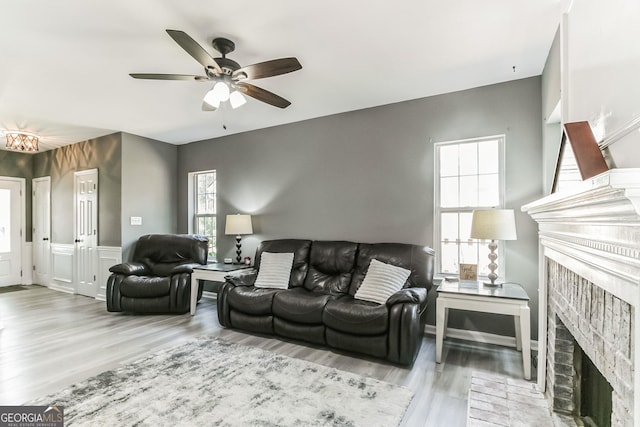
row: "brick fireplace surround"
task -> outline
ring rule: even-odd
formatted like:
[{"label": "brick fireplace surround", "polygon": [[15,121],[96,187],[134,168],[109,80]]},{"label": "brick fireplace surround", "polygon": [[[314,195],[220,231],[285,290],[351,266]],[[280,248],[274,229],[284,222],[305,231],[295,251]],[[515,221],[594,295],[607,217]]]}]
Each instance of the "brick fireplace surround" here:
[{"label": "brick fireplace surround", "polygon": [[574,380],[573,347],[579,345],[613,388],[611,426],[640,426],[640,398],[634,400],[634,390],[640,390],[640,221],[640,169],[613,169],[584,182],[582,191],[568,195],[553,194],[522,207],[539,225],[540,252],[539,293],[538,386],[546,395],[550,405],[556,412],[576,414],[579,406],[574,399]]}]

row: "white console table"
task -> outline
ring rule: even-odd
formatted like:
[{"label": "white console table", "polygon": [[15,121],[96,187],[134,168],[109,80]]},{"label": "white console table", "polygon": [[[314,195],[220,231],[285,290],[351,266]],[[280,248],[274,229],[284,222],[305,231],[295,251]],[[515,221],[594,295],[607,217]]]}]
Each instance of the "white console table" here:
[{"label": "white console table", "polygon": [[231,272],[251,267],[243,264],[212,263],[210,264],[194,267],[191,277],[191,289],[190,310],[190,314],[194,315],[196,310],[198,290],[199,288],[199,280],[206,280],[211,281],[224,282],[226,276]]},{"label": "white console table", "polygon": [[516,347],[518,351],[522,351],[524,374],[524,379],[531,379],[530,323],[529,297],[526,292],[520,285],[513,283],[505,283],[501,286],[495,287],[486,286],[480,282],[451,282],[444,280],[437,289],[436,316],[436,362],[440,364],[442,356],[443,340],[446,335],[449,308],[498,314],[510,315],[514,316]]}]

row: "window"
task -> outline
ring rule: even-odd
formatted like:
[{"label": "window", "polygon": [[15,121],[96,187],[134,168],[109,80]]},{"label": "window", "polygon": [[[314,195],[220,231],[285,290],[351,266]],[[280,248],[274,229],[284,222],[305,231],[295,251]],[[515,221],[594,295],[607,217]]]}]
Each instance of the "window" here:
[{"label": "window", "polygon": [[217,234],[216,221],[217,204],[216,197],[216,171],[206,171],[191,174],[193,179],[193,188],[194,192],[193,197],[193,215],[194,221],[192,230],[196,234],[200,234],[209,238],[208,259],[216,259],[217,255],[216,246],[216,238]]},{"label": "window", "polygon": [[[474,209],[502,207],[504,188],[504,136],[490,137],[439,143],[435,143],[435,187],[434,240],[439,248],[436,252],[437,273],[441,275],[458,275],[460,264],[478,264],[478,275],[485,276],[489,273],[488,264],[489,251],[486,243],[470,238],[472,213]],[[499,268],[504,265],[500,243],[497,251]]]}]

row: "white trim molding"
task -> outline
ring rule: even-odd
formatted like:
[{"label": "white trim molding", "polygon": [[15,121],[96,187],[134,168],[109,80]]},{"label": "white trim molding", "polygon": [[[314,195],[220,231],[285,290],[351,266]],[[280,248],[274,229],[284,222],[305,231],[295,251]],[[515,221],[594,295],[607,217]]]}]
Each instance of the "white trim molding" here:
[{"label": "white trim molding", "polygon": [[114,265],[122,263],[122,247],[116,247],[98,246],[97,249],[98,262],[97,281],[97,287],[96,300],[106,300],[106,286],[107,280],[110,275],[109,268]]},{"label": "white trim molding", "polygon": [[546,378],[547,332],[547,274],[544,260],[548,258],[558,263],[632,306],[633,370],[634,412],[635,425],[640,424],[640,399],[637,395],[640,391],[640,198],[640,169],[613,169],[583,182],[578,191],[570,194],[554,194],[523,206],[522,211],[526,212],[538,223],[541,252],[539,270],[539,341],[538,386],[544,391]]},{"label": "white trim molding", "polygon": [[21,270],[22,270],[21,284],[25,285],[29,285],[33,284],[33,267],[32,246],[32,242],[23,242],[22,245]]}]

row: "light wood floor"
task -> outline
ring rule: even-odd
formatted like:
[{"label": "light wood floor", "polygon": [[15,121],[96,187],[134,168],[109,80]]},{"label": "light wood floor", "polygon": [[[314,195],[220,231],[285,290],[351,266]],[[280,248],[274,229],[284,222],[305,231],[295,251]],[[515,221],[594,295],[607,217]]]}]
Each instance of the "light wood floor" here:
[{"label": "light wood floor", "polygon": [[508,375],[515,378],[523,378],[521,356],[515,349],[450,340],[445,341],[442,364],[435,364],[435,337],[426,336],[414,367],[407,369],[375,360],[359,358],[325,349],[272,338],[265,338],[222,328],[218,323],[215,300],[202,299],[195,315],[135,315],[107,312],[105,303],[77,295],[71,295],[32,285],[28,290],[0,294],[0,390],[0,405],[19,405],[31,399],[57,391],[71,384],[133,360],[159,349],[178,345],[194,337],[211,334],[233,342],[262,348],[270,351],[405,386],[414,391],[415,395],[403,421],[403,426],[464,426],[466,422],[467,396],[471,374],[474,370]]}]

